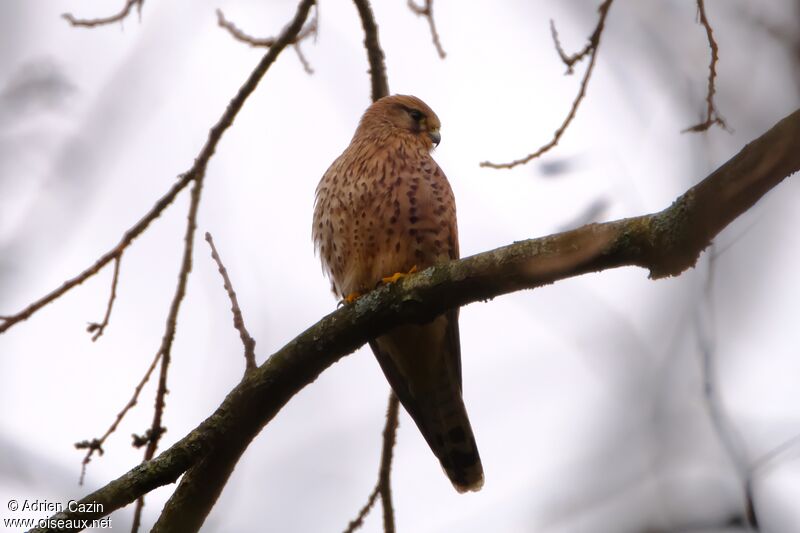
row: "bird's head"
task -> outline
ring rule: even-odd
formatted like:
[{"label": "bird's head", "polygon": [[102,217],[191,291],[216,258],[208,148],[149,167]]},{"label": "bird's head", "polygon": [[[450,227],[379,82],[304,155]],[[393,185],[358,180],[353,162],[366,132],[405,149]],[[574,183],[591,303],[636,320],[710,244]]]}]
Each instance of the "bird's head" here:
[{"label": "bird's head", "polygon": [[414,135],[430,149],[441,141],[439,117],[431,110],[429,106],[417,97],[408,95],[393,95],[384,97],[373,103],[363,116],[359,129],[372,132],[388,128],[394,134]]}]

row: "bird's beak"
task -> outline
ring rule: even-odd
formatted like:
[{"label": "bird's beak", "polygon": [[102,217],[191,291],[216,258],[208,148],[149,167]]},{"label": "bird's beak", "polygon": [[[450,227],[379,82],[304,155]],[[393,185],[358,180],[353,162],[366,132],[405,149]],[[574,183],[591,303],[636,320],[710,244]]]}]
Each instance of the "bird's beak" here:
[{"label": "bird's beak", "polygon": [[433,129],[428,131],[428,135],[432,141],[434,145],[438,145],[440,143],[441,139],[441,135],[438,128],[437,129]]}]

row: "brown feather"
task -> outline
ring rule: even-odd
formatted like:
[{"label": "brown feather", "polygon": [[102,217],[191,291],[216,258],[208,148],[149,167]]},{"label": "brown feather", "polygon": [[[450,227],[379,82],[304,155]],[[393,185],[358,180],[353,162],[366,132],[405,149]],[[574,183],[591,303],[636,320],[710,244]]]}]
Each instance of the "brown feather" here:
[{"label": "brown feather", "polygon": [[[384,277],[416,267],[420,270],[459,257],[457,226],[454,197],[447,179],[430,154],[440,123],[434,112],[418,98],[411,96],[391,96],[377,100],[364,114],[349,146],[325,173],[317,189],[312,235],[324,267],[331,279],[334,292],[340,297],[372,290]],[[462,398],[458,311],[454,310],[438,317],[428,324],[401,326],[374,340],[370,344],[388,380],[458,490],[478,490],[483,482],[482,467]]]}]

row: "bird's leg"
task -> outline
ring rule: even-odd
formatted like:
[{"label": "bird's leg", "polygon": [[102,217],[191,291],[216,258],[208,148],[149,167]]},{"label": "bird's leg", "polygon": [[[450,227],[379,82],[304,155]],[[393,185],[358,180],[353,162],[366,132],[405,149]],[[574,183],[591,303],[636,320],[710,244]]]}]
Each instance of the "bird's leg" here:
[{"label": "bird's leg", "polygon": [[352,292],[343,298],[339,303],[337,307],[343,305],[347,304],[351,304],[361,296],[361,293],[357,292]]},{"label": "bird's leg", "polygon": [[417,267],[415,264],[407,273],[397,272],[390,276],[382,278],[382,282],[386,284],[393,283],[406,276],[418,272]]}]

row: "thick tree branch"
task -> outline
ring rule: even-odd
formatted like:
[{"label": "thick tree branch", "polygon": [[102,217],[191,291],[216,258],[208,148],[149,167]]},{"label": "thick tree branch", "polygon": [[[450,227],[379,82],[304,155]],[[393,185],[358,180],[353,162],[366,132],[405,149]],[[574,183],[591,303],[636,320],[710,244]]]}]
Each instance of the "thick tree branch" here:
[{"label": "thick tree branch", "polygon": [[127,504],[156,487],[171,483],[214,450],[234,446],[241,451],[298,391],[316,379],[322,371],[369,340],[403,323],[424,323],[449,309],[519,290],[534,288],[577,275],[622,266],[638,266],[648,269],[652,278],[676,275],[694,265],[700,253],[723,228],[789,175],[800,170],[800,109],[789,115],[661,212],[600,224],[592,224],[567,232],[521,242],[434,267],[379,288],[322,319],[270,357],[230,392],[217,411],[181,440],[148,463],[142,464],[80,501],[103,503],[102,513],[60,513],[53,518],[99,518]]}]

